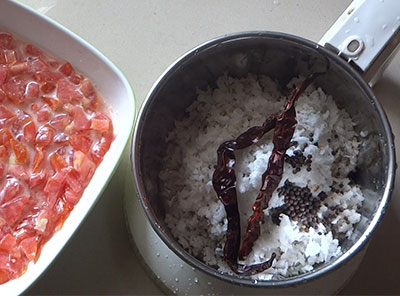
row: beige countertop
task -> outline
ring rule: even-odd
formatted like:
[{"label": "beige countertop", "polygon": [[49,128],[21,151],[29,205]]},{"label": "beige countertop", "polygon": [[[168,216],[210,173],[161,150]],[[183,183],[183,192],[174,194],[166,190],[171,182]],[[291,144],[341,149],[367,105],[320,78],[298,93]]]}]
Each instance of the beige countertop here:
[{"label": "beige countertop", "polygon": [[[188,50],[211,38],[229,33],[250,30],[262,30],[279,31],[297,35],[317,42],[324,33],[349,4],[350,0],[312,0],[265,0],[261,1],[209,0],[196,1],[182,0],[99,0],[19,0],[40,12],[50,17],[82,37],[102,52],[118,66],[130,81],[136,95],[137,107],[141,104],[153,84],[166,67]],[[162,294],[160,290],[144,271],[132,249],[124,223],[122,199],[124,170],[120,168],[88,218],[53,264],[28,292],[28,294]],[[396,187],[385,217],[371,241],[367,254],[357,273],[344,289],[341,294],[400,294],[400,252],[400,191]],[[400,68],[400,54],[398,54],[374,90],[387,113],[396,138],[396,146],[400,147]]]}]

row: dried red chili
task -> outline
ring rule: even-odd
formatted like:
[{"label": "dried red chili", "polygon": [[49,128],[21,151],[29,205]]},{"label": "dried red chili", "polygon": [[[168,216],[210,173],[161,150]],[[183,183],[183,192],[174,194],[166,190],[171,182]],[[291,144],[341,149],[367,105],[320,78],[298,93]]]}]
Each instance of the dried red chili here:
[{"label": "dried red chili", "polygon": [[[228,223],[225,246],[224,247],[224,259],[233,271],[238,274],[245,275],[250,275],[258,273],[270,268],[276,255],[274,252],[270,259],[261,263],[250,265],[244,265],[237,262],[238,258],[242,259],[250,253],[255,242],[260,234],[260,225],[264,220],[264,211],[267,207],[272,194],[279,184],[283,174],[284,156],[290,145],[297,121],[294,103],[300,95],[318,74],[312,74],[293,90],[289,97],[288,101],[283,112],[277,116],[271,116],[266,119],[262,126],[252,127],[234,140],[227,141],[220,145],[217,151],[218,157],[217,166],[214,172],[212,180],[214,189],[224,206],[227,215]],[[246,148],[257,142],[266,133],[274,128],[273,143],[274,147],[268,163],[267,169],[262,176],[262,183],[260,191],[252,208],[254,213],[249,219],[246,233],[242,244],[240,245],[241,234],[240,233],[240,217],[238,209],[236,186],[236,177],[234,168],[235,162],[235,158],[234,151]]]}]

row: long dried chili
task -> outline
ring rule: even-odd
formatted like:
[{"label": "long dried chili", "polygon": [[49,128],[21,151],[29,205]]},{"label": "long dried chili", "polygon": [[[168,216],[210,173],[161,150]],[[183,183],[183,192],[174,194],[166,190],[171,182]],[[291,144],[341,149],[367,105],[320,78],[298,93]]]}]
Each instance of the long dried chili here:
[{"label": "long dried chili", "polygon": [[[238,274],[245,275],[250,275],[258,273],[270,268],[276,255],[274,252],[270,259],[261,263],[250,265],[238,264],[238,258],[242,259],[250,253],[255,242],[260,234],[260,225],[264,220],[264,215],[263,211],[267,208],[273,192],[279,184],[283,174],[284,156],[289,147],[296,125],[296,114],[294,104],[299,96],[318,74],[312,74],[293,90],[283,111],[279,116],[271,116],[266,119],[262,126],[252,127],[234,140],[227,141],[220,145],[217,152],[218,156],[217,165],[212,178],[214,189],[224,206],[227,215],[228,223],[225,246],[224,247],[224,259],[233,271]],[[273,128],[274,130],[273,142],[274,147],[268,163],[267,169],[262,176],[262,183],[260,191],[252,208],[253,213],[249,220],[247,230],[242,244],[240,245],[241,236],[240,229],[240,217],[238,206],[236,188],[236,177],[234,167],[236,160],[234,151],[246,148],[258,142],[261,137]]]}]

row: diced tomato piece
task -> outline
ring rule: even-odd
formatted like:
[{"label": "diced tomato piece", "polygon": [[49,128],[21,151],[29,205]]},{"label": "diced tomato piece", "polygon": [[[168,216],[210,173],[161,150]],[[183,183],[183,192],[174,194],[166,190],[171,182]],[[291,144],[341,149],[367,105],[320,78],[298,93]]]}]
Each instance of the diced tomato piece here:
[{"label": "diced tomato piece", "polygon": [[59,99],[57,98],[43,96],[41,97],[44,102],[49,105],[50,108],[55,112],[59,105]]},{"label": "diced tomato piece", "polygon": [[9,224],[7,225],[13,226],[18,219],[19,219],[23,210],[25,206],[29,201],[30,197],[28,196],[24,196],[17,198],[3,204],[0,209],[0,215],[2,215],[5,219],[5,221]]},{"label": "diced tomato piece", "polygon": [[67,164],[65,160],[61,155],[56,152],[55,152],[50,155],[50,163],[54,170],[58,172],[67,167]]},{"label": "diced tomato piece", "polygon": [[39,86],[38,84],[34,82],[31,82],[27,84],[25,92],[25,99],[29,100],[33,100],[38,98],[39,94]]},{"label": "diced tomato piece", "polygon": [[43,147],[49,145],[53,139],[54,135],[54,130],[49,125],[45,125],[41,127],[40,127],[36,135],[35,142],[38,146]]},{"label": "diced tomato piece", "polygon": [[71,168],[68,173],[66,178],[66,182],[67,184],[70,189],[71,190],[76,193],[82,193],[83,189],[84,189],[82,185],[79,180],[79,175],[77,171],[75,169]]},{"label": "diced tomato piece", "polygon": [[16,116],[16,114],[7,107],[5,105],[1,104],[0,105],[0,120],[5,119],[9,119]]},{"label": "diced tomato piece", "polygon": [[13,137],[9,129],[7,128],[1,128],[0,131],[0,145],[4,145],[8,146],[10,143],[10,139],[13,138]]},{"label": "diced tomato piece", "polygon": [[41,168],[42,164],[44,160],[44,154],[42,149],[38,147],[36,147],[35,152],[35,154],[33,162],[32,172],[35,173],[39,172],[39,171]]},{"label": "diced tomato piece", "polygon": [[4,54],[6,63],[10,65],[11,65],[17,62],[17,56],[15,51],[13,50],[4,50]]},{"label": "diced tomato piece", "polygon": [[60,134],[56,134],[53,139],[53,142],[58,144],[62,144],[67,142],[69,138],[66,134],[62,133],[58,133]]},{"label": "diced tomato piece", "polygon": [[28,143],[33,143],[35,139],[36,133],[36,129],[35,125],[33,121],[29,121],[29,122],[25,124],[23,128],[24,140]]},{"label": "diced tomato piece", "polygon": [[62,74],[58,72],[48,71],[39,71],[34,74],[34,79],[38,82],[51,82],[55,83],[56,82],[64,76]]},{"label": "diced tomato piece", "polygon": [[70,83],[67,79],[60,79],[57,83],[57,97],[61,100],[65,101],[66,102],[77,102],[81,100],[82,98],[82,94],[78,91],[74,85]]},{"label": "diced tomato piece", "polygon": [[[8,158],[8,150],[6,146],[2,145],[0,145],[0,159]],[[2,175],[0,172],[0,179]]]},{"label": "diced tomato piece", "polygon": [[107,131],[112,130],[112,123],[109,117],[102,113],[96,113],[92,118],[90,128],[95,130],[102,131]]},{"label": "diced tomato piece", "polygon": [[30,261],[36,260],[35,259],[37,254],[38,248],[38,243],[36,237],[32,237],[24,239],[20,242],[20,246],[25,255],[28,259]]},{"label": "diced tomato piece", "polygon": [[8,70],[6,66],[2,65],[0,65],[0,86],[3,85],[7,78],[8,74]]},{"label": "diced tomato piece", "polygon": [[68,80],[73,83],[73,84],[78,85],[83,79],[82,75],[81,75],[77,73],[74,73],[70,76],[69,76]]},{"label": "diced tomato piece", "polygon": [[34,172],[30,177],[29,184],[30,188],[32,188],[36,187],[40,185],[42,185],[44,186],[47,180],[47,174],[45,170],[41,170],[40,172],[36,173]]},{"label": "diced tomato piece", "polygon": [[58,130],[64,130],[64,129],[71,121],[71,119],[69,115],[64,113],[61,113],[56,115],[50,120],[49,124],[54,128]]},{"label": "diced tomato piece", "polygon": [[82,195],[82,192],[76,192],[69,187],[65,189],[64,196],[64,197],[67,203],[71,205],[71,206],[75,206],[78,202],[80,199]]},{"label": "diced tomato piece", "polygon": [[101,162],[104,156],[109,149],[111,145],[113,138],[113,133],[111,132],[103,132],[101,137],[100,140],[93,145],[91,153],[93,159],[97,164]]},{"label": "diced tomato piece", "polygon": [[65,75],[65,76],[69,76],[74,72],[74,68],[72,66],[69,62],[67,62],[63,64],[59,69],[59,71]]},{"label": "diced tomato piece", "polygon": [[9,49],[13,47],[13,36],[11,34],[4,32],[0,32],[0,48],[7,49]]},{"label": "diced tomato piece", "polygon": [[73,121],[74,127],[78,130],[84,130],[89,128],[90,126],[90,121],[81,106],[78,106],[74,108],[73,115]]},{"label": "diced tomato piece", "polygon": [[81,182],[84,187],[88,184],[94,173],[96,168],[96,164],[87,157],[83,152],[79,151],[75,151],[74,155],[73,166],[79,175],[79,179]]},{"label": "diced tomato piece", "polygon": [[8,170],[8,174],[9,174],[17,178],[18,179],[23,181],[26,182],[29,180],[29,176],[27,173],[24,165],[14,164],[9,164]]},{"label": "diced tomato piece", "polygon": [[[6,264],[0,261],[0,284],[7,282],[12,279],[11,274],[11,272],[6,269],[2,267],[2,265],[6,266]],[[1,261],[1,257],[0,259]],[[8,258],[8,255],[7,256]]]},{"label": "diced tomato piece", "polygon": [[48,106],[47,105],[43,105],[38,109],[36,115],[37,113],[37,118],[38,122],[45,122],[49,120],[51,116],[51,112]]},{"label": "diced tomato piece", "polygon": [[28,154],[26,146],[21,143],[18,141],[12,138],[11,137],[10,142],[11,146],[16,157],[16,159],[17,163],[21,163],[21,164],[26,162],[28,158]]},{"label": "diced tomato piece", "polygon": [[54,231],[59,231],[62,227],[64,222],[69,215],[73,208],[73,205],[72,205],[67,202],[62,198],[58,198],[57,202],[55,205],[55,211],[54,215],[56,218]]},{"label": "diced tomato piece", "polygon": [[17,74],[28,73],[30,70],[30,64],[27,62],[22,62],[18,63],[15,63],[9,67],[11,73],[15,75]]},{"label": "diced tomato piece", "polygon": [[77,150],[84,152],[86,154],[89,152],[92,144],[92,140],[91,139],[88,135],[80,134],[74,134],[69,136],[69,142],[74,149]]},{"label": "diced tomato piece", "polygon": [[23,96],[25,92],[25,84],[22,80],[15,77],[11,78],[13,79],[10,79],[4,83],[2,87],[4,91],[12,102],[17,104],[23,102]]},{"label": "diced tomato piece", "polygon": [[40,56],[42,53],[38,48],[31,44],[27,44],[25,47],[25,53],[32,56]]},{"label": "diced tomato piece", "polygon": [[[38,72],[45,71],[49,71],[49,66],[39,58],[35,58],[30,61],[31,69],[32,72]],[[35,74],[36,79],[40,74]]]},{"label": "diced tomato piece", "polygon": [[0,250],[3,251],[10,252],[16,245],[16,239],[11,233],[7,233],[1,238],[0,243]]},{"label": "diced tomato piece", "polygon": [[48,199],[47,202],[51,209],[54,205],[59,195],[62,191],[64,189],[66,178],[66,173],[63,171],[59,171],[61,172],[56,172],[52,177],[48,178],[47,182],[43,190],[45,194],[46,194]]},{"label": "diced tomato piece", "polygon": [[0,88],[0,102],[1,102],[5,101],[8,97],[4,91]]},{"label": "diced tomato piece", "polygon": [[42,92],[46,94],[50,93],[55,90],[56,86],[55,83],[51,82],[44,82],[46,83],[42,84],[40,88]]},{"label": "diced tomato piece", "polygon": [[95,92],[95,90],[92,84],[89,79],[84,79],[81,84],[80,88],[79,89],[84,96],[87,97],[88,97],[94,94]]}]

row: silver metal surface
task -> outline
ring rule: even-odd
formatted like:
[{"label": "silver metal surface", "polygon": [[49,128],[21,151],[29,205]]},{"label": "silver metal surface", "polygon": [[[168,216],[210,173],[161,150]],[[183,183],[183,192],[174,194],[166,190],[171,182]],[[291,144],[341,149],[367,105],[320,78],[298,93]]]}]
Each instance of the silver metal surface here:
[{"label": "silver metal surface", "polygon": [[[172,65],[157,81],[146,99],[138,116],[133,139],[131,159],[135,186],[139,199],[152,226],[161,239],[184,261],[210,275],[235,284],[258,288],[277,288],[298,285],[317,279],[352,259],[365,245],[383,215],[392,191],[395,173],[394,145],[391,130],[385,114],[370,88],[358,72],[337,55],[313,42],[290,35],[270,32],[246,32],[221,37],[201,45],[186,54]],[[185,117],[185,110],[196,98],[196,90],[214,86],[217,78],[225,73],[234,77],[242,77],[250,73],[258,75],[268,75],[277,81],[283,88],[291,78],[299,75],[306,76],[312,72],[327,72],[314,83],[333,97],[338,106],[346,110],[356,124],[355,129],[364,135],[357,172],[354,179],[361,187],[366,199],[361,213],[362,219],[349,239],[342,242],[343,254],[335,260],[315,268],[312,272],[286,279],[254,282],[249,279],[220,272],[198,260],[185,251],[173,237],[164,222],[164,205],[163,198],[158,189],[158,173],[161,165],[160,161],[165,152],[165,136],[174,126],[174,121]]]},{"label": "silver metal surface", "polygon": [[359,69],[366,81],[373,85],[378,79],[398,47],[400,40],[400,1],[396,0],[355,0],[350,5],[338,19],[335,23],[325,34],[319,42],[319,44],[332,50]]}]

